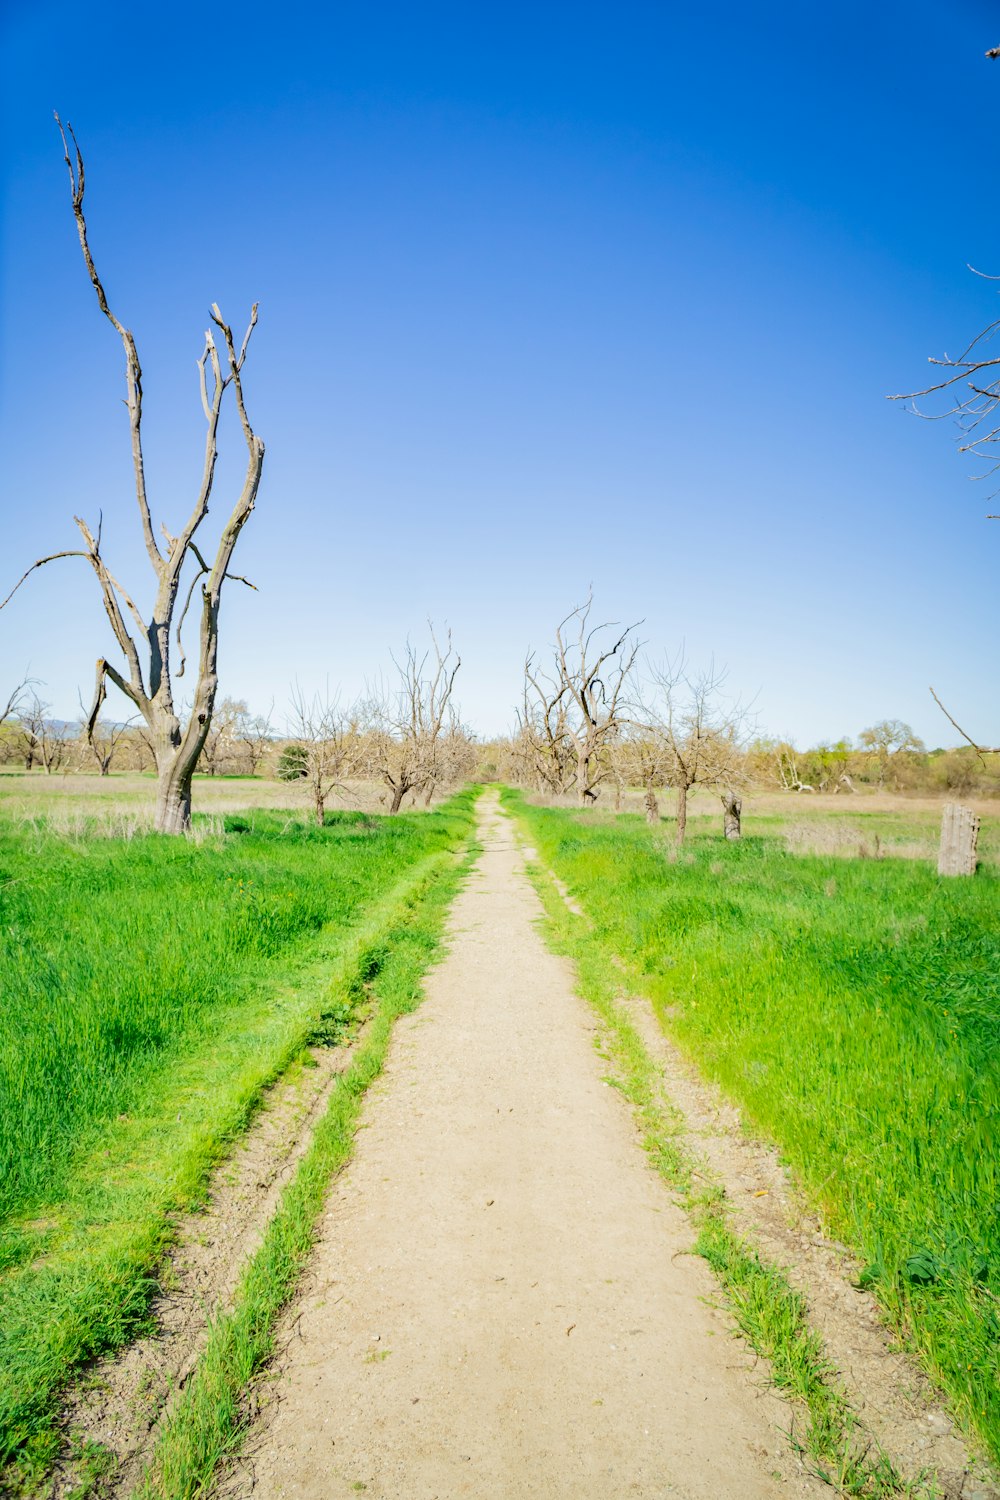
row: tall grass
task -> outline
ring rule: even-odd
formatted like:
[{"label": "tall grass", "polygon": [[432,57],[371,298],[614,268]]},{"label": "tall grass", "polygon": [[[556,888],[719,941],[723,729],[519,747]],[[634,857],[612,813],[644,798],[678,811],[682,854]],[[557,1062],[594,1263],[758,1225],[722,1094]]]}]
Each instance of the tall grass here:
[{"label": "tall grass", "polygon": [[910,860],[851,861],[791,855],[778,841],[752,837],[733,847],[705,837],[671,864],[662,838],[631,817],[613,822],[522,806],[538,847],[594,923],[596,934],[652,998],[664,1026],[741,1105],[754,1126],[777,1143],[833,1230],[856,1246],[866,1263],[863,1281],[872,1286],[948,1392],[956,1412],[1000,1458],[1000,1074],[1000,880],[989,870],[972,880],[941,881],[930,866]]},{"label": "tall grass", "polygon": [[68,841],[52,833],[0,829],[0,976],[7,1024],[0,1040],[0,1189],[6,1217],[0,1225],[0,1461],[16,1450],[45,1457],[54,1391],[69,1372],[92,1354],[121,1344],[141,1326],[173,1212],[198,1201],[209,1168],[227,1137],[245,1124],[264,1088],[314,1034],[334,1035],[357,982],[406,904],[443,870],[472,834],[472,794],[464,794],[434,813],[385,818],[333,813],[322,830],[260,812],[227,820],[228,832],[198,845],[150,835],[121,844],[103,837]]},{"label": "tall grass", "polygon": [[323,926],[348,923],[418,858],[444,846],[448,838],[439,819],[378,820],[359,815],[335,814],[322,832],[257,812],[251,832],[243,819],[228,820],[242,832],[198,845],[149,836],[123,843],[105,838],[68,840],[38,832],[26,839],[15,827],[0,828],[0,991],[4,998],[4,1024],[0,1038],[0,1219],[60,1196],[72,1171],[74,1156],[92,1146],[96,1129],[138,1105],[142,1095],[181,1054],[204,1046],[219,1017],[264,976],[275,958],[307,943]]}]

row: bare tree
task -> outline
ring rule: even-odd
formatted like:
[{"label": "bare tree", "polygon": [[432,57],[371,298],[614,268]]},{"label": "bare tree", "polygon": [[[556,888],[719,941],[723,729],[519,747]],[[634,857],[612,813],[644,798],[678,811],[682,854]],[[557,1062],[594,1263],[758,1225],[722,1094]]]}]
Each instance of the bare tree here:
[{"label": "bare tree", "polygon": [[22,752],[25,771],[30,772],[37,761],[41,764],[41,738],[49,703],[41,701],[36,691],[21,702],[17,718],[17,724],[22,743]]},{"label": "bare tree", "polygon": [[[1000,318],[984,327],[957,356],[929,357],[929,363],[944,372],[943,378],[919,390],[890,396],[889,400],[909,402],[914,413],[924,419],[933,421],[952,420],[958,428],[958,450],[986,461],[986,468],[972,476],[977,479],[990,478],[1000,469],[996,446],[1000,438],[1000,355],[989,357],[988,347],[1000,329]],[[939,410],[922,410],[914,403],[936,397]],[[997,276],[987,275],[970,267],[974,274],[990,281],[1000,280]]]},{"label": "bare tree", "polygon": [[340,788],[356,763],[358,739],[356,722],[342,714],[336,697],[331,699],[328,692],[324,695],[316,694],[309,700],[297,685],[292,694],[288,728],[293,742],[301,751],[300,769],[295,778],[301,780],[308,791],[318,827],[324,827],[326,802],[334,790]]},{"label": "bare tree", "polygon": [[237,715],[234,726],[234,741],[239,745],[244,762],[249,768],[249,775],[255,777],[273,742],[274,728],[272,723],[273,703],[267,714],[252,715],[245,708]]},{"label": "bare tree", "polygon": [[41,699],[35,690],[22,701],[17,722],[23,741],[23,751],[25,770],[30,771],[36,763],[40,764],[48,776],[58,769],[65,759],[68,743],[64,725],[60,726],[47,715],[51,705]]},{"label": "bare tree", "polygon": [[85,720],[82,727],[84,739],[97,762],[99,773],[103,778],[109,776],[113,761],[129,740],[129,734],[135,723],[135,716],[124,723],[116,724],[98,718],[90,727]]},{"label": "bare tree", "polygon": [[[158,783],[155,828],[174,835],[190,828],[192,776],[211,724],[217,689],[218,622],[223,584],[228,577],[253,586],[228,570],[239,535],[254,507],[262,472],[264,445],[251,426],[244,400],[241,376],[258,313],[255,303],[240,348],[215,303],[209,316],[225,347],[222,354],[210,329],[198,362],[206,435],[203,472],[191,513],[176,537],[162,527],[163,545],[155,537],[147,490],[142,439],[142,373],[134,337],[111,310],[90,249],[84,210],[84,163],[72,129],[57,118],[70,182],[72,207],[85,265],[101,311],[122,340],[125,356],[125,381],[136,497],[145,546],[155,578],[155,602],[146,621],[129,593],[110,571],[101,551],[101,524],[94,531],[81,517],[75,517],[85,548],[59,552],[37,560],[15,586],[14,592],[34,570],[61,557],[81,557],[89,563],[97,580],[108,619],[126,665],[125,673],[101,656],[97,661],[95,693],[87,728],[97,723],[109,680],[132,702],[148,728],[155,755]],[[211,564],[195,541],[196,534],[208,512],[216,468],[218,430],[226,390],[231,387],[247,450],[247,461],[241,490],[225,523]],[[178,678],[186,665],[180,633],[195,591],[200,584],[201,608],[197,676],[190,715],[183,723],[175,705],[170,656],[172,638],[179,652]],[[190,558],[195,569],[185,588],[182,575]]]},{"label": "bare tree", "polygon": [[0,728],[10,719],[17,717],[20,713],[25,699],[25,695],[35,684],[32,678],[25,676],[11,691],[5,703],[0,699]]},{"label": "bare tree", "polygon": [[[644,795],[644,812],[647,823],[654,825],[659,823],[660,813],[657,790],[670,782],[673,760],[666,737],[657,729],[656,724],[634,721],[625,726],[620,737],[611,748],[613,773],[619,783],[641,787]],[[644,711],[637,706],[636,712],[641,716]],[[646,711],[650,720],[656,717]]]},{"label": "bare tree", "polygon": [[208,732],[205,737],[197,769],[213,776],[222,772],[226,764],[231,764],[237,752],[238,725],[242,716],[249,714],[246,701],[225,697],[216,705]]},{"label": "bare tree", "polygon": [[551,668],[542,670],[530,653],[525,662],[524,704],[521,724],[537,744],[539,768],[547,766],[560,791],[575,786],[580,807],[593,803],[609,766],[602,752],[618,736],[628,716],[627,692],[640,645],[633,635],[636,625],[620,628],[607,623],[591,625],[592,592],[583,604],[570,611],[557,626]]},{"label": "bare tree", "polygon": [[525,661],[522,707],[518,712],[518,751],[526,779],[531,779],[538,790],[560,795],[572,789],[576,780],[576,766],[567,723],[569,708],[566,694],[558,684],[543,680],[534,669],[533,657],[529,654]]},{"label": "bare tree", "polygon": [[661,743],[667,781],[676,791],[676,841],[679,846],[685,841],[689,792],[697,785],[717,787],[723,800],[725,836],[738,838],[741,806],[738,792],[746,777],[743,747],[747,725],[747,710],[740,702],[727,699],[723,691],[727,673],[717,670],[713,663],[705,672],[688,670],[683,651],[652,671],[654,691],[650,705],[645,709],[646,729]]},{"label": "bare tree", "polygon": [[389,813],[398,812],[407,794],[423,792],[428,803],[436,788],[448,781],[455,763],[455,750],[462,733],[454,701],[454,683],[462,661],[452,645],[451,630],[447,634],[443,651],[431,623],[431,648],[421,656],[408,641],[402,662],[392,657],[397,676],[395,683],[381,684],[369,692],[360,712],[366,744],[366,765],[369,775],[385,784],[391,795]]}]

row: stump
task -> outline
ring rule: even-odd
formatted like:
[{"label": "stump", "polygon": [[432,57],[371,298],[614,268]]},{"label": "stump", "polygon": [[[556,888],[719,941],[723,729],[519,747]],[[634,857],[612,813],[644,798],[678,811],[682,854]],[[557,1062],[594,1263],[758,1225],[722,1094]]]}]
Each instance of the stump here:
[{"label": "stump", "polygon": [[944,806],[938,864],[938,873],[943,876],[974,875],[977,867],[977,848],[980,819],[971,809],[959,804],[949,803]]},{"label": "stump", "polygon": [[727,840],[733,841],[741,839],[741,818],[742,802],[740,797],[732,790],[728,790],[721,796],[724,812],[724,835]]}]

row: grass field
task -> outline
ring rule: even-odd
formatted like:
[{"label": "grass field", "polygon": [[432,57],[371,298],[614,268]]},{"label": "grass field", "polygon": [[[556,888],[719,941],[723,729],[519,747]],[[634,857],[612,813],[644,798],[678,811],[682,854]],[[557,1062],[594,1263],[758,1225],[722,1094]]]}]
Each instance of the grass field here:
[{"label": "grass field", "polygon": [[1000,1457],[1000,1074],[1000,879],[990,865],[971,880],[941,881],[930,864],[914,858],[854,859],[791,853],[779,832],[758,834],[728,847],[718,835],[718,820],[700,827],[680,859],[670,862],[669,825],[651,831],[637,817],[612,818],[534,807],[512,797],[540,852],[590,917],[599,940],[625,963],[630,980],[651,996],[664,1027],[742,1107],[749,1122],[777,1144],[833,1232],[856,1246],[868,1267],[863,1275],[945,1388],[957,1414]]},{"label": "grass field", "polygon": [[6,1022],[0,1041],[0,1459],[45,1441],[54,1392],[69,1372],[96,1351],[119,1345],[140,1326],[173,1212],[197,1203],[208,1171],[229,1137],[246,1125],[265,1086],[311,1041],[336,1041],[349,1017],[359,977],[379,971],[388,932],[409,900],[442,872],[471,837],[473,793],[464,793],[435,812],[385,819],[357,812],[330,814],[324,829],[262,811],[226,817],[225,830],[193,842],[140,835],[122,842],[78,823],[72,836],[51,830],[43,816],[0,820],[0,975]]}]

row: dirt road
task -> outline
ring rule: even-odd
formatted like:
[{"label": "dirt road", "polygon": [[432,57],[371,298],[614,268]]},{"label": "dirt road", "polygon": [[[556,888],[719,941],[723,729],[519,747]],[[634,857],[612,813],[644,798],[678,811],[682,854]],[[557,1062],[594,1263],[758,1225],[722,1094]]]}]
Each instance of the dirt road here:
[{"label": "dirt road", "polygon": [[449,957],[430,976],[422,1009],[399,1025],[386,1074],[370,1095],[354,1161],[334,1187],[317,1252],[244,1465],[229,1480],[227,1494],[331,1500],[362,1492],[382,1500],[541,1497],[582,1500],[672,1496],[701,1500],[816,1495],[821,1487],[800,1474],[778,1429],[790,1419],[712,1306],[713,1282],[703,1262],[688,1255],[692,1231],[644,1160],[626,1104],[603,1080],[590,1012],[574,994],[568,966],[547,951],[534,925],[540,910],[509,822],[489,797],[483,803],[484,853],[452,912]]}]

